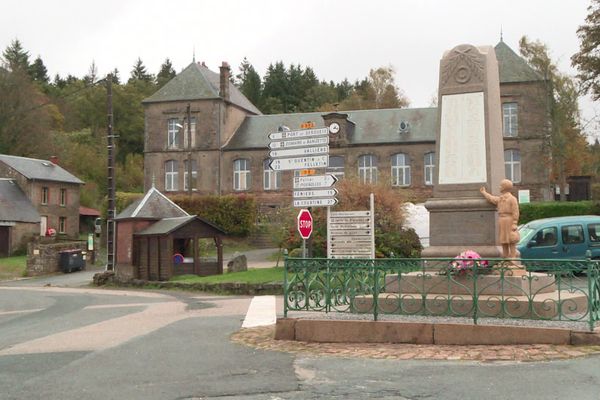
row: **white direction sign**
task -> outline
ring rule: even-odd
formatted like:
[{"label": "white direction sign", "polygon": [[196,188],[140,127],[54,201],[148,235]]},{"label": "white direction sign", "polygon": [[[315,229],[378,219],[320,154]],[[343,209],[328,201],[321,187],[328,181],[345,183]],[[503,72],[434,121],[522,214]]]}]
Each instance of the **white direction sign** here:
[{"label": "white direction sign", "polygon": [[336,198],[318,198],[312,199],[293,199],[293,207],[306,207],[333,206],[338,203]]},{"label": "white direction sign", "polygon": [[318,156],[310,156],[289,158],[273,159],[270,164],[270,168],[275,171],[292,170],[302,169],[319,168],[323,168],[328,166],[328,155],[320,155]]},{"label": "white direction sign", "polygon": [[276,132],[269,134],[269,139],[271,140],[294,139],[311,137],[318,136],[325,136],[329,134],[329,128],[319,128],[317,129],[313,129],[293,131],[288,131]]},{"label": "white direction sign", "polygon": [[277,150],[270,151],[269,155],[271,158],[286,157],[300,156],[322,154],[327,154],[329,151],[329,146],[326,145],[324,146],[309,147]]},{"label": "white direction sign", "polygon": [[294,177],[293,184],[293,189],[323,188],[331,187],[337,182],[337,178],[331,174],[326,174],[324,175],[315,175],[298,177]]},{"label": "white direction sign", "polygon": [[301,147],[323,145],[327,145],[329,142],[329,136],[325,136],[323,137],[316,137],[303,139],[287,140],[277,141],[273,141],[269,143],[269,149],[281,149]]},{"label": "white direction sign", "polygon": [[299,198],[328,197],[332,197],[337,195],[338,191],[335,189],[323,189],[319,190],[297,190],[293,191],[293,198]]}]

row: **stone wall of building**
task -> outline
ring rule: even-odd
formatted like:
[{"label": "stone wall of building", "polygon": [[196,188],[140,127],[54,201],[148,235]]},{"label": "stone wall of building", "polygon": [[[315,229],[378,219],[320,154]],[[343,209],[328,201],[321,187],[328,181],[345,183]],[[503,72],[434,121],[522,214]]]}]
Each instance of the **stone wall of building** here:
[{"label": "stone wall of building", "polygon": [[27,259],[27,276],[34,276],[62,271],[59,264],[60,258],[60,252],[67,250],[79,249],[83,252],[87,252],[87,242],[83,241],[70,241],[66,242],[60,241],[53,243],[43,243],[39,241],[33,241],[28,244]]},{"label": "stone wall of building", "polygon": [[29,223],[17,222],[14,226],[10,227],[10,250],[12,255],[16,252],[20,253],[24,253],[27,249],[28,243],[38,236],[40,232],[39,223]]}]

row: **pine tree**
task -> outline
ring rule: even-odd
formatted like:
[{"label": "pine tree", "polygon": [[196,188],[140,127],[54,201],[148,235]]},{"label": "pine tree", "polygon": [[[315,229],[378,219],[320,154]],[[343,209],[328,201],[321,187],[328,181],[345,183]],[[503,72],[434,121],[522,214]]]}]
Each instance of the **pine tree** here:
[{"label": "pine tree", "polygon": [[240,90],[246,97],[251,102],[260,109],[262,108],[262,85],[261,78],[252,65],[245,56],[239,68],[240,73],[236,75],[236,84]]},{"label": "pine tree", "polygon": [[161,87],[176,76],[176,73],[169,58],[166,58],[163,64],[161,65],[160,70],[157,75],[157,84],[159,88]]},{"label": "pine tree", "polygon": [[151,82],[154,80],[152,75],[147,72],[147,70],[142,61],[139,57],[133,67],[129,81],[129,82],[137,80],[147,82]]},{"label": "pine tree", "polygon": [[14,39],[8,47],[4,50],[3,55],[4,60],[6,64],[11,71],[20,70],[24,72],[28,72],[30,64],[29,63],[29,53],[23,49],[21,43],[18,39]]},{"label": "pine tree", "polygon": [[46,84],[50,81],[47,73],[47,69],[39,55],[34,61],[29,68],[29,73],[32,79],[37,82],[42,84]]}]

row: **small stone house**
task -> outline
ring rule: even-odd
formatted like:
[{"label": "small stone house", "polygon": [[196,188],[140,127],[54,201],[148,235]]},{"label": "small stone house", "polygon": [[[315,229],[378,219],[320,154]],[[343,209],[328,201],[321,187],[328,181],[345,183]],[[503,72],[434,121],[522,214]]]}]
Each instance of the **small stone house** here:
[{"label": "small stone house", "polygon": [[39,215],[37,233],[44,236],[49,228],[53,228],[59,236],[72,239],[78,238],[79,230],[79,209],[80,187],[85,183],[57,164],[57,159],[45,160],[0,154],[0,177],[10,179],[14,181]]}]

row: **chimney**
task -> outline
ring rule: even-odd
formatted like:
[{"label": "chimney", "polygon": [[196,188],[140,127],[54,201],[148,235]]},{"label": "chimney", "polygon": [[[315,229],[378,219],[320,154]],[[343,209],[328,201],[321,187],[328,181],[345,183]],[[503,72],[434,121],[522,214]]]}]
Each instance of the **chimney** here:
[{"label": "chimney", "polygon": [[227,62],[223,61],[220,67],[220,97],[225,100],[229,100],[230,98],[229,90],[230,68],[229,64]]},{"label": "chimney", "polygon": [[50,159],[51,162],[56,165],[59,165],[59,160],[58,156],[51,156]]}]

